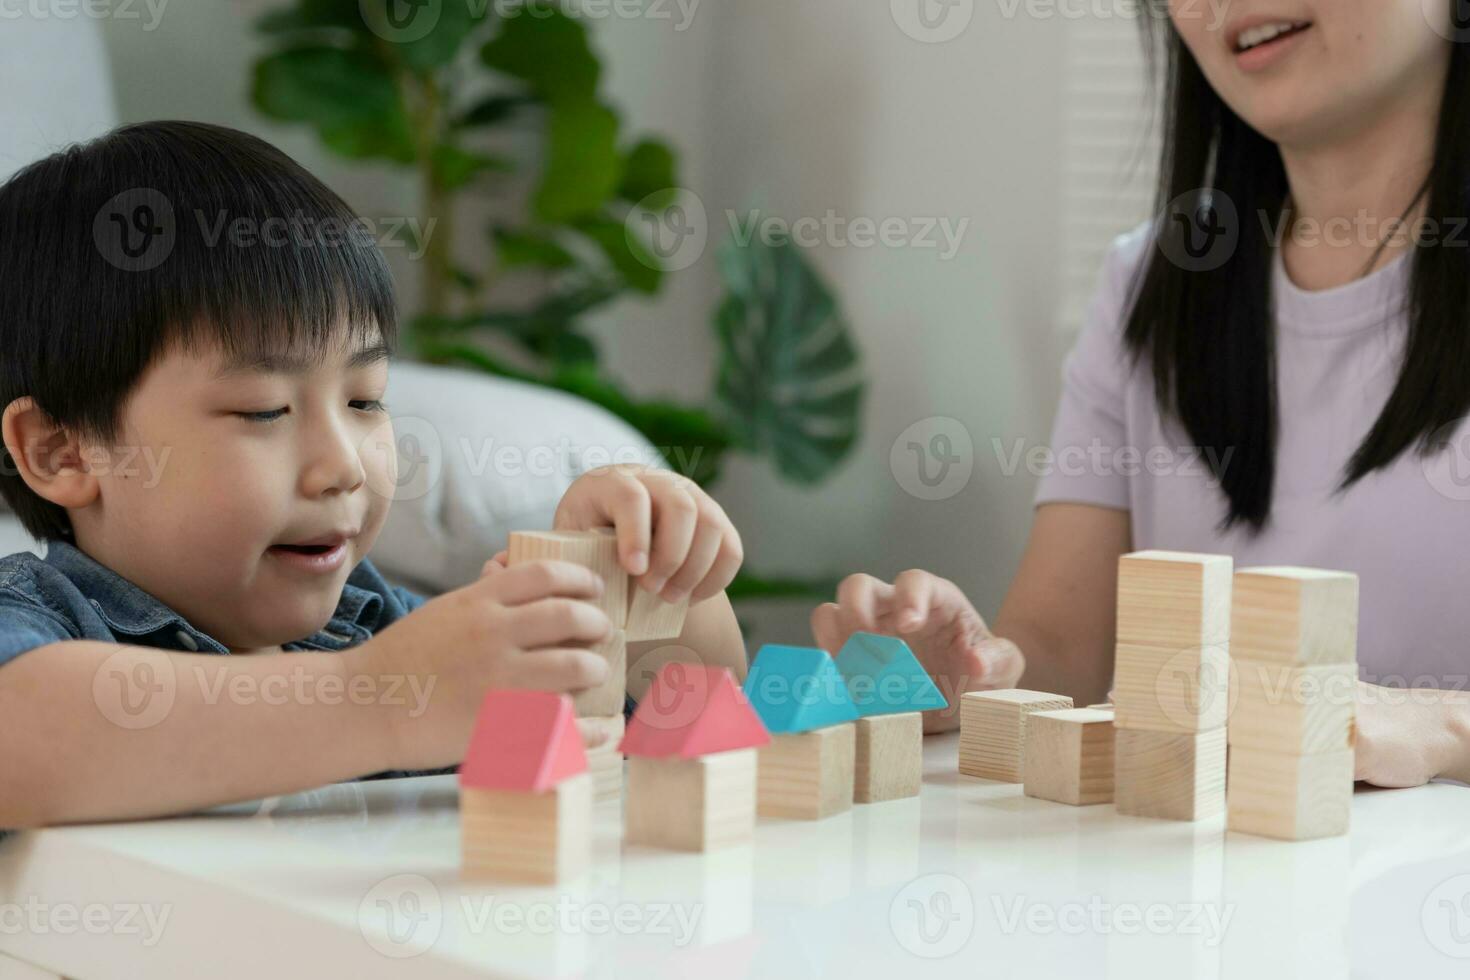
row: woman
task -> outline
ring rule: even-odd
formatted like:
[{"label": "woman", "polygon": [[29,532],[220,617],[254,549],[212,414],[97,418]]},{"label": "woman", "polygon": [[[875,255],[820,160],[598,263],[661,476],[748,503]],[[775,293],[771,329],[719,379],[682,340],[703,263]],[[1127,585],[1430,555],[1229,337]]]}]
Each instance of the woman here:
[{"label": "woman", "polygon": [[[1128,551],[1153,547],[1232,554],[1237,565],[1292,564],[1350,570],[1361,577],[1357,778],[1388,786],[1418,785],[1438,775],[1470,780],[1470,695],[1463,694],[1470,657],[1470,602],[1464,597],[1470,494],[1458,475],[1460,420],[1470,413],[1470,233],[1465,229],[1470,183],[1470,52],[1451,22],[1452,0],[1433,23],[1422,0],[1173,0],[1145,20],[1146,41],[1162,30],[1168,76],[1159,219],[1114,242],[1082,336],[1067,360],[1052,449],[1087,465],[1057,468],[1041,480],[1032,530],[1020,567],[991,629],[955,585],[926,571],[906,571],[890,583],[855,574],[812,617],[818,644],[832,651],[855,629],[902,635],[949,692],[1018,686],[1069,693],[1081,704],[1102,699],[1110,686],[1117,558]],[[956,725],[954,710],[927,720],[930,731]]]}]

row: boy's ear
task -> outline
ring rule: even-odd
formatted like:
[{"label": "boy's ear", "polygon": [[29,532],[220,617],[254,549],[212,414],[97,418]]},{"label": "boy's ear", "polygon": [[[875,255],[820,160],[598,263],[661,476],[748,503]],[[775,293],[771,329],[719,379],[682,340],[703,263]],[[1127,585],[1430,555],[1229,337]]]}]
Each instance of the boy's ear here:
[{"label": "boy's ear", "polygon": [[19,474],[29,488],[44,499],[65,508],[78,509],[89,505],[98,495],[98,481],[85,465],[82,445],[73,435],[53,421],[30,395],[11,401],[0,418],[0,433]]}]

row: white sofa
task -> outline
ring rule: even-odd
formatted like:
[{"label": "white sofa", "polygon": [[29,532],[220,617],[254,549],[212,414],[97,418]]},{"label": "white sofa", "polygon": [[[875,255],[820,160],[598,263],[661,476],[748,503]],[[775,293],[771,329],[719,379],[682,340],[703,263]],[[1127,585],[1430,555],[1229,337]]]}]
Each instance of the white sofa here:
[{"label": "white sofa", "polygon": [[[401,361],[392,366],[386,399],[394,419],[403,472],[390,517],[370,557],[391,580],[431,594],[473,581],[484,561],[502,548],[511,529],[549,526],[558,499],[576,475],[605,458],[656,459],[652,447],[632,428],[595,406],[558,392],[475,373]],[[5,21],[0,43],[0,181],[25,164],[68,143],[99,135],[117,124],[111,80],[97,22],[91,18],[21,18]],[[45,550],[23,530],[13,515],[0,509],[0,554]]]}]

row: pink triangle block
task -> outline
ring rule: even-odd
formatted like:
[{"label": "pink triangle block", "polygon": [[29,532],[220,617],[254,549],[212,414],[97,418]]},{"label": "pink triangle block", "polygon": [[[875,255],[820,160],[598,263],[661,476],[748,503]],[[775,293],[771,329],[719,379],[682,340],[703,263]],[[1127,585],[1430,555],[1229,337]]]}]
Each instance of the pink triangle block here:
[{"label": "pink triangle block", "polygon": [[492,690],[485,695],[458,777],[461,787],[507,790],[537,793],[549,790],[566,779],[587,770],[587,760],[570,698],[542,690]]},{"label": "pink triangle block", "polygon": [[630,756],[694,758],[720,752],[763,746],[770,742],[770,734],[727,668],[671,662],[659,670],[626,729],[619,750]]}]

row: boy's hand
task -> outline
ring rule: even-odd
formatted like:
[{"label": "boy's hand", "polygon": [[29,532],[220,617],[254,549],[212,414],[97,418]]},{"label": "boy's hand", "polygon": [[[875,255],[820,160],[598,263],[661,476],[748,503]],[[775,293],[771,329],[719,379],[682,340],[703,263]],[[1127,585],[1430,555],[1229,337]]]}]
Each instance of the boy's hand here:
[{"label": "boy's hand", "polygon": [[587,568],[563,561],[532,561],[509,568],[491,559],[476,582],[434,598],[352,651],[357,671],[377,677],[405,676],[429,692],[416,718],[401,704],[380,706],[390,738],[388,768],[432,768],[460,762],[485,693],[492,688],[529,688],[572,693],[600,683],[608,673],[606,660],[585,647],[605,639],[612,628],[606,614],[590,602],[604,590],[602,580]]},{"label": "boy's hand", "polygon": [[898,636],[908,644],[951,705],[941,712],[925,712],[925,731],[949,730],[958,724],[958,697],[966,691],[1012,688],[1018,683],[1026,663],[1018,647],[1011,641],[994,636],[961,590],[954,583],[919,569],[901,572],[892,585],[865,574],[851,575],[840,584],[836,603],[825,603],[812,612],[811,623],[817,645],[835,656],[852,633],[862,631]]},{"label": "boy's hand", "polygon": [[578,478],[562,497],[553,523],[557,530],[583,530],[611,526],[616,530],[621,565],[639,587],[659,595],[667,602],[678,602],[687,596],[698,602],[722,591],[733,579],[743,560],[742,543],[732,523],[717,503],[689,479],[665,470],[620,465],[600,468]]}]

